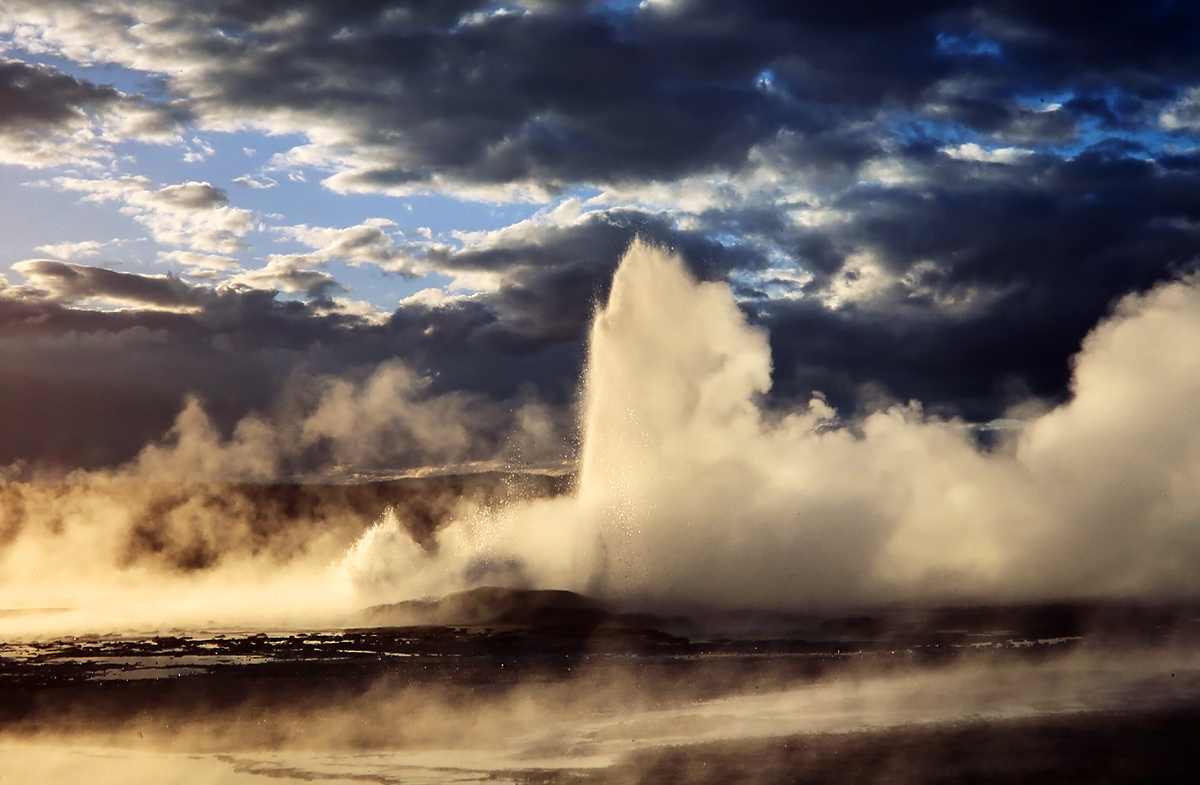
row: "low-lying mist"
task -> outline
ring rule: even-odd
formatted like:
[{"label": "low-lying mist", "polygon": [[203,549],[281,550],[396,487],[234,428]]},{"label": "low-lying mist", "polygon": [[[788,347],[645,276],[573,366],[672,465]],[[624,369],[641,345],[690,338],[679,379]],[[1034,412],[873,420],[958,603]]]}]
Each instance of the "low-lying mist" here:
[{"label": "low-lying mist", "polygon": [[432,532],[460,508],[493,508],[512,498],[556,492],[565,466],[563,415],[526,395],[500,403],[461,393],[431,393],[429,381],[398,361],[389,361],[352,378],[297,376],[269,410],[244,417],[228,435],[221,432],[198,399],[188,399],[168,434],[149,444],[128,464],[104,471],[65,473],[18,465],[0,468],[0,632],[40,635],[205,627],[308,627],[343,624],[362,601],[341,570],[342,555],[385,509],[402,517],[406,540],[433,548]]},{"label": "low-lying mist", "polygon": [[[266,521],[221,485],[180,495],[178,483],[218,479],[268,480],[321,458],[347,477],[361,464],[377,470],[399,455],[452,463],[483,454],[494,465],[552,452],[563,430],[553,414],[530,400],[504,408],[459,396],[432,396],[402,364],[385,365],[359,383],[324,379],[296,406],[245,420],[229,438],[215,432],[199,404],[189,404],[169,436],[117,472],[72,477],[66,484],[14,483],[0,488],[0,609],[72,608],[76,614],[0,617],[4,629],[106,629],[109,625],[326,624],[363,605],[441,594],[482,585],[575,590],[628,606],[787,609],[861,605],[1039,601],[1056,599],[1194,597],[1200,584],[1200,281],[1190,277],[1126,299],[1090,334],[1075,360],[1071,401],[1050,410],[1034,401],[1015,408],[998,443],[982,447],[971,425],[926,414],[916,402],[896,404],[847,420],[817,396],[802,408],[784,413],[762,405],[770,384],[771,359],[766,333],[748,323],[726,284],[694,281],[678,257],[636,242],[625,255],[591,332],[580,417],[581,440],[574,491],[546,498],[445,499],[434,515],[401,505],[375,519],[379,509],[345,508],[336,514],[279,508]],[[148,525],[145,511],[165,506],[167,524]]]},{"label": "low-lying mist", "polygon": [[151,482],[90,476],[88,482],[11,484],[0,488],[0,631],[41,637],[66,634],[208,628],[301,628],[340,626],[362,606],[362,599],[343,575],[342,557],[373,520],[385,514],[404,521],[404,541],[433,549],[435,529],[462,508],[495,508],[517,499],[560,492],[567,479],[544,475],[477,474],[468,478],[435,476],[357,485]]},{"label": "low-lying mist", "polygon": [[[1184,693],[1195,693],[1200,678],[1195,655],[1184,652],[1126,653],[1118,657],[1084,652],[1037,662],[983,659],[932,669],[881,669],[849,662],[813,679],[781,678],[769,668],[749,671],[718,662],[673,673],[652,665],[595,664],[559,679],[543,673],[487,685],[379,680],[364,688],[335,694],[323,689],[241,695],[228,689],[210,697],[165,692],[155,704],[131,710],[112,703],[62,706],[57,712],[45,704],[27,721],[11,723],[0,740],[0,751],[11,773],[31,772],[30,781],[69,781],[104,770],[136,772],[136,781],[197,780],[205,767],[211,769],[204,781],[235,781],[231,774],[248,772],[292,782],[342,778],[381,782],[560,782],[552,774],[639,767],[638,753],[692,752],[713,744],[743,745],[743,756],[754,754],[753,741],[793,738],[810,748],[832,738],[835,746],[853,744],[855,735],[906,732],[958,723],[1014,723],[1025,719],[1061,716],[1075,722],[1086,713],[1162,710]],[[759,778],[746,774],[738,782],[794,782],[794,777]],[[757,753],[741,765],[752,768],[771,762]],[[729,781],[712,772],[687,781]],[[616,776],[614,781],[639,782],[662,779]]]}]

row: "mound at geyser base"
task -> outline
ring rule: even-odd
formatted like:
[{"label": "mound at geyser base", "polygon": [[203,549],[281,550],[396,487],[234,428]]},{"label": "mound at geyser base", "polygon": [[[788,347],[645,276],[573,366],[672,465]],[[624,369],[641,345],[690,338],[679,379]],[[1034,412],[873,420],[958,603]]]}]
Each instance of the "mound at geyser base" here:
[{"label": "mound at geyser base", "polygon": [[450,627],[559,632],[585,636],[600,630],[653,631],[675,637],[677,643],[748,640],[785,642],[869,649],[876,644],[947,649],[941,656],[953,656],[955,648],[1046,642],[1074,645],[1086,639],[1106,645],[1189,644],[1200,639],[1200,601],[1151,604],[1142,602],[1093,602],[861,609],[848,615],[758,611],[751,609],[706,609],[692,604],[685,613],[663,614],[624,611],[604,600],[564,590],[516,589],[486,586],[441,597],[372,606],[355,615],[352,623],[372,628]]}]

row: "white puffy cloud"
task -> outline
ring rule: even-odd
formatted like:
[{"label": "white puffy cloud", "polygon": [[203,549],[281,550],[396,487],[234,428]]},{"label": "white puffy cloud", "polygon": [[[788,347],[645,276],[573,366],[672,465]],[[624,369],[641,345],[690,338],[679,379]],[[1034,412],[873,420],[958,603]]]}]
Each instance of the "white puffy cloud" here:
[{"label": "white puffy cloud", "polygon": [[196,163],[204,161],[215,152],[214,148],[205,141],[197,137],[193,137],[191,141],[187,146],[187,151],[184,156],[183,160],[187,163]]},{"label": "white puffy cloud", "polygon": [[68,242],[38,246],[37,250],[50,254],[61,259],[68,259],[78,256],[94,256],[99,253],[99,249],[108,244],[95,241],[82,241],[80,242]]},{"label": "white puffy cloud", "polygon": [[308,296],[322,296],[339,287],[333,276],[327,272],[315,268],[310,260],[302,256],[273,255],[264,267],[245,271],[228,279],[228,284],[263,290],[277,290],[291,294],[302,294]]},{"label": "white puffy cloud", "polygon": [[174,263],[190,268],[193,273],[201,271],[224,271],[239,267],[241,263],[238,259],[227,256],[189,251],[175,250],[160,253],[157,260],[162,263]]},{"label": "white puffy cloud", "polygon": [[224,192],[207,182],[189,182],[156,188],[147,177],[128,177],[91,179],[58,176],[52,182],[61,189],[85,193],[85,200],[101,202],[112,201],[125,203],[121,210],[148,228],[156,241],[166,244],[186,247],[198,251],[228,254],[245,247],[242,238],[256,226],[251,211],[231,206]]},{"label": "white puffy cloud", "polygon": [[302,255],[307,259],[319,263],[337,260],[354,266],[366,264],[377,266],[389,272],[405,274],[422,274],[425,265],[415,257],[412,247],[407,243],[399,245],[387,230],[397,225],[388,219],[371,218],[358,225],[340,228],[299,225],[280,227],[276,230],[282,236],[299,242],[314,249]]},{"label": "white puffy cloud", "polygon": [[320,268],[332,261],[339,261],[353,266],[374,265],[388,272],[409,276],[422,275],[430,270],[428,262],[416,255],[416,251],[427,249],[428,243],[398,243],[388,230],[396,224],[388,219],[374,218],[357,225],[343,228],[298,225],[278,227],[274,230],[282,237],[309,246],[312,251],[290,254],[271,254],[263,267],[246,271],[228,280],[230,284],[259,289],[277,289],[289,293],[323,297],[340,288],[332,275]]},{"label": "white puffy cloud", "polygon": [[1014,164],[1034,153],[1030,150],[1016,147],[1006,147],[989,149],[975,143],[965,143],[955,146],[943,147],[941,151],[952,158],[965,161],[1006,164]]},{"label": "white puffy cloud", "polygon": [[232,179],[233,183],[241,185],[257,190],[264,190],[277,187],[279,182],[272,178],[263,176],[257,177],[248,174]]},{"label": "white puffy cloud", "polygon": [[1160,126],[1171,131],[1193,131],[1200,127],[1200,87],[1192,87],[1161,113],[1159,117]]},{"label": "white puffy cloud", "polygon": [[114,146],[121,141],[132,140],[157,143],[172,141],[177,137],[181,115],[172,106],[153,103],[143,96],[125,94],[110,86],[97,85],[46,66],[0,58],[0,162],[30,168],[71,165],[94,169],[115,159]]},{"label": "white puffy cloud", "polygon": [[52,260],[32,259],[15,263],[11,268],[25,277],[28,283],[18,289],[14,287],[5,292],[6,296],[27,296],[70,304],[89,303],[182,312],[199,310],[209,292],[189,286],[178,278],[170,275],[146,275],[114,271],[108,269]]}]

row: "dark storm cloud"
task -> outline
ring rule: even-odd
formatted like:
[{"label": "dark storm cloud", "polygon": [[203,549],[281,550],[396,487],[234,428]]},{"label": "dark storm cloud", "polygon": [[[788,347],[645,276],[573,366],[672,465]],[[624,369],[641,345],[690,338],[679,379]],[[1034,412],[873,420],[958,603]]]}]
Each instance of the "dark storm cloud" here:
[{"label": "dark storm cloud", "polygon": [[[564,404],[572,395],[581,357],[579,339],[554,343],[524,334],[529,324],[509,324],[495,302],[469,299],[435,308],[414,304],[401,308],[385,323],[331,310],[327,301],[308,303],[278,299],[275,293],[245,288],[213,289],[162,276],[150,276],[38,260],[18,265],[30,281],[0,290],[0,462],[0,467],[20,461],[45,468],[102,467],[128,461],[147,443],[163,437],[190,396],[199,396],[222,434],[251,412],[263,412],[309,394],[326,376],[363,381],[381,364],[398,358],[432,382],[433,396],[464,389],[502,400],[517,397],[532,383],[549,403]],[[97,310],[69,306],[95,297],[137,309]],[[590,302],[578,316],[581,325],[590,311]]]},{"label": "dark storm cloud", "polygon": [[188,114],[182,107],[157,104],[139,95],[127,95],[112,87],[81,80],[48,67],[28,64],[22,61],[0,59],[0,162],[35,167],[72,163],[111,157],[111,143],[121,138],[160,140],[172,137]]},{"label": "dark storm cloud", "polygon": [[749,145],[777,131],[784,118],[800,114],[756,86],[755,78],[764,65],[760,47],[743,32],[691,31],[681,41],[673,27],[623,30],[604,14],[554,8],[548,13],[498,15],[465,21],[453,12],[430,17],[393,6],[379,5],[347,17],[311,6],[303,32],[269,40],[236,53],[237,69],[223,69],[210,77],[223,108],[245,110],[327,106],[330,111],[353,110],[371,119],[349,130],[355,145],[383,145],[338,183],[341,188],[386,187],[444,180],[503,184],[526,181],[552,188],[578,180],[671,177],[688,170],[737,166]]},{"label": "dark storm cloud", "polygon": [[18,61],[0,61],[0,129],[69,125],[87,111],[112,106],[120,102],[123,96],[115,88],[82,82],[64,74],[37,67]]},{"label": "dark storm cloud", "polygon": [[17,263],[12,268],[29,279],[30,295],[68,303],[85,301],[93,299],[171,309],[197,307],[206,299],[203,290],[195,288],[172,276],[151,276],[119,272],[100,267],[74,264],[51,260],[31,260]]},{"label": "dark storm cloud", "polygon": [[[140,58],[161,62],[180,98],[210,119],[290,123],[291,130],[324,129],[313,156],[342,171],[333,181],[338,188],[436,187],[473,184],[557,188],[580,182],[667,180],[696,172],[740,169],[752,147],[771,143],[781,133],[820,140],[849,134],[859,145],[823,144],[813,166],[861,162],[891,135],[928,132],[905,122],[950,123],[942,132],[978,134],[1002,143],[1056,143],[1076,139],[1084,121],[1114,126],[1135,116],[1143,125],[1200,78],[1197,48],[1200,14],[1191,4],[1047,4],[1007,2],[929,2],[891,6],[872,2],[826,4],[682,2],[663,8],[592,2],[551,2],[506,6],[489,3],[321,2],[281,0],[267,3],[131,3],[116,9],[68,9],[81,25],[138,27]],[[171,59],[201,67],[171,70]],[[1045,112],[1057,95],[1065,104]]]},{"label": "dark storm cloud", "polygon": [[[915,175],[912,184],[863,183],[844,191],[826,206],[841,213],[845,220],[809,229],[781,226],[775,242],[815,277],[808,291],[826,291],[843,271],[846,257],[856,250],[868,249],[891,276],[902,276],[924,262],[933,262],[937,272],[924,281],[947,294],[956,286],[1000,287],[1038,283],[1067,296],[1100,288],[1106,300],[1118,293],[1146,286],[1165,275],[1186,271],[1198,252],[1195,222],[1200,218],[1200,186],[1193,153],[1170,155],[1153,161],[1139,144],[1114,142],[1098,144],[1067,160],[1051,155],[1023,155],[1008,163],[956,159],[931,149],[913,149],[901,161]],[[770,228],[771,212],[733,211],[744,233]],[[730,216],[722,216],[720,227],[729,228]]]},{"label": "dark storm cloud", "polygon": [[[354,4],[278,3],[228,6],[228,23],[239,35],[222,43],[223,64],[209,71],[210,100],[240,111],[286,109],[356,117],[346,124],[348,145],[378,145],[338,181],[341,187],[392,186],[434,180],[492,183],[531,181],[547,187],[581,181],[664,179],[707,170],[742,167],[747,151],[784,131],[818,137],[889,114],[947,121],[998,140],[1023,143],[1063,142],[1075,138],[1079,121],[1093,117],[1111,123],[1114,113],[1160,104],[1200,78],[1196,45],[1200,14],[1189,4],[1056,5],[1013,3],[838,4],[836,11],[810,4],[684,2],[670,10],[615,10],[602,3],[544,3],[530,13],[497,13],[495,5],[458,3],[431,12],[419,5],[363,2]],[[1071,100],[1056,112],[1031,102],[1036,94],[1071,91]],[[290,25],[268,25],[291,12]],[[823,163],[840,152],[826,147]]]},{"label": "dark storm cloud", "polygon": [[[1014,164],[964,162],[937,155],[926,159],[929,168],[917,187],[861,187],[848,192],[835,204],[851,218],[836,226],[790,235],[781,242],[815,277],[805,286],[814,299],[760,302],[759,319],[771,328],[779,390],[799,393],[820,388],[844,406],[853,404],[857,387],[881,384],[891,395],[945,406],[975,419],[997,416],[1024,391],[1054,399],[1065,395],[1070,366],[1066,359],[1077,350],[1083,337],[1122,295],[1194,270],[1200,257],[1200,183],[1190,154],[1154,162],[1136,145],[1102,144],[1066,160],[1047,155],[1027,157]],[[828,310],[816,299],[836,290],[843,277],[853,275],[852,254],[866,250],[891,284],[869,299]]]},{"label": "dark storm cloud", "polygon": [[585,213],[577,222],[561,225],[547,225],[480,247],[451,250],[441,249],[427,257],[439,270],[451,272],[503,272],[505,284],[487,299],[501,317],[507,341],[513,336],[536,342],[580,339],[596,305],[606,299],[610,279],[617,262],[635,236],[682,253],[701,279],[723,279],[731,270],[758,265],[755,252],[725,248],[703,232],[678,230],[670,215],[630,209],[617,209]]},{"label": "dark storm cloud", "polygon": [[[448,184],[519,185],[553,189],[581,182],[670,179],[694,172],[741,169],[750,149],[788,133],[816,139],[861,134],[865,123],[884,139],[905,119],[942,123],[1004,142],[1045,143],[1073,140],[1084,120],[1113,124],[1115,117],[1140,113],[1143,122],[1200,78],[1195,45],[1200,16],[1190,4],[1085,5],[929,2],[892,7],[876,3],[806,4],[684,2],[660,9],[594,2],[551,2],[504,7],[488,3],[281,2],[223,3],[201,9],[185,3],[129,4],[125,12],[70,8],[87,24],[124,26],[139,20],[142,58],[201,63],[170,75],[174,88],[201,116],[289,123],[293,129],[326,128],[314,156],[343,171],[333,182],[339,188],[441,187]],[[850,164],[863,160],[864,148],[825,144],[818,168],[843,155]],[[1070,93],[1057,111],[1043,111],[1045,97]]]},{"label": "dark storm cloud", "polygon": [[[307,304],[277,301],[272,293],[250,291],[217,293],[171,279],[40,261],[31,270],[43,290],[12,285],[0,292],[0,433],[0,466],[19,461],[64,468],[109,466],[131,458],[142,445],[165,434],[189,393],[207,400],[217,421],[227,427],[248,411],[266,407],[298,364],[310,359],[319,366],[321,342],[337,340],[357,320],[318,314]],[[97,296],[118,299],[125,305],[138,304],[136,309],[96,310],[70,306],[69,299]]]}]

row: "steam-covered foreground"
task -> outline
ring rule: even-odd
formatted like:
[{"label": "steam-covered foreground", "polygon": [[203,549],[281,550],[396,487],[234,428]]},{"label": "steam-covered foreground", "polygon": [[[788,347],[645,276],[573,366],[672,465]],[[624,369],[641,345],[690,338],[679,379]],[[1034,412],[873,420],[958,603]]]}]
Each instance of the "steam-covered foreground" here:
[{"label": "steam-covered foreground", "polygon": [[364,610],[360,621],[424,625],[251,633],[209,631],[147,636],[89,636],[0,646],[0,774],[5,782],[460,782],[578,783],[672,782],[1110,782],[1183,781],[1200,773],[1200,606],[1072,605],[878,611],[846,617],[721,612],[670,617],[618,612],[576,594],[484,589],[444,599]]}]

